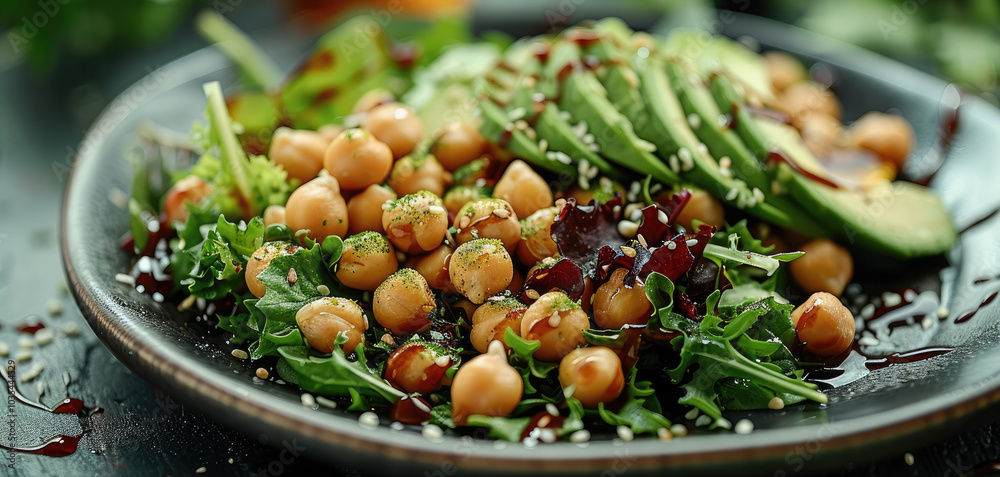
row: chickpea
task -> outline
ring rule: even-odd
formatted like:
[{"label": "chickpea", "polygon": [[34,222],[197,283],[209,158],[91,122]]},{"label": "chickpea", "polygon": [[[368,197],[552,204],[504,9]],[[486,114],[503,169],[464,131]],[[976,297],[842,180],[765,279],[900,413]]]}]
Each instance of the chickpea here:
[{"label": "chickpea", "polygon": [[378,88],[367,92],[361,96],[352,108],[352,114],[366,113],[378,106],[395,102],[396,100],[395,96],[387,90],[382,88]]},{"label": "chickpea", "polygon": [[452,418],[456,424],[464,425],[470,415],[479,415],[503,417],[509,415],[516,407],[521,400],[523,393],[523,381],[519,372],[509,365],[503,345],[499,342],[489,345],[487,353],[476,356],[460,367],[454,378],[451,388],[452,410]]},{"label": "chickpea", "polygon": [[398,263],[393,246],[386,237],[376,232],[368,231],[348,237],[344,242],[342,255],[338,263],[336,274],[337,279],[344,285],[354,289],[374,291],[388,276],[397,271]]},{"label": "chickpea", "polygon": [[579,304],[569,299],[567,295],[559,291],[553,291],[543,295],[525,311],[521,324],[521,336],[526,339],[540,341],[541,345],[539,349],[535,351],[534,357],[540,360],[552,362],[559,360],[573,349],[586,342],[582,331],[590,328],[588,316],[581,308]]},{"label": "chickpea", "polygon": [[464,205],[455,216],[453,225],[456,230],[455,239],[461,244],[477,238],[495,238],[501,240],[505,248],[509,251],[514,250],[521,237],[521,225],[510,204],[501,199],[481,199]]},{"label": "chickpea", "polygon": [[355,234],[365,231],[385,232],[382,222],[383,206],[386,202],[397,199],[396,193],[388,187],[380,185],[371,185],[363,191],[357,194],[347,201],[348,221],[348,233]]},{"label": "chickpea", "polygon": [[328,236],[335,235],[342,237],[346,234],[348,227],[348,218],[346,204],[340,192],[339,184],[335,178],[322,175],[298,187],[290,196],[285,205],[286,217],[286,223],[292,231],[309,230],[307,237],[320,242]]},{"label": "chickpea", "polygon": [[527,307],[515,298],[508,297],[506,298],[492,298],[486,301],[476,309],[471,319],[472,328],[470,334],[470,339],[475,349],[481,353],[485,353],[493,340],[503,341],[505,331],[509,328],[516,334],[520,335],[521,320]]},{"label": "chickpea", "polygon": [[389,103],[376,106],[369,111],[364,125],[367,130],[391,149],[394,157],[398,159],[410,153],[423,137],[423,127],[419,119],[413,110],[406,106],[398,103]]},{"label": "chickpea", "polygon": [[561,359],[559,367],[559,381],[564,389],[572,388],[572,397],[577,398],[586,408],[597,408],[599,404],[611,402],[618,398],[624,389],[625,381],[621,360],[617,354],[609,348],[601,346],[574,349]]},{"label": "chickpea", "polygon": [[395,350],[387,360],[385,371],[385,379],[393,386],[408,393],[418,393],[426,395],[439,389],[443,383],[447,369],[452,365],[451,357],[441,348],[433,345],[419,342],[410,342]]},{"label": "chickpea", "polygon": [[412,156],[406,156],[397,161],[390,172],[387,184],[395,190],[398,194],[407,195],[423,190],[429,191],[440,197],[452,179],[451,175],[445,170],[433,155],[427,154],[418,157]]},{"label": "chickpea", "polygon": [[292,255],[298,247],[286,242],[269,242],[264,244],[254,252],[248,260],[245,275],[245,281],[250,292],[257,297],[263,297],[266,291],[265,285],[259,280],[258,276],[266,269],[273,259],[279,256],[283,256]]},{"label": "chickpea", "polygon": [[330,143],[329,139],[315,131],[303,130],[297,130],[285,127],[279,127],[274,131],[269,148],[268,157],[275,163],[281,166],[287,172],[289,177],[296,179],[303,183],[315,178],[323,167],[324,153]]},{"label": "chickpea", "polygon": [[537,211],[521,221],[521,240],[518,246],[518,256],[525,265],[532,265],[541,260],[558,254],[558,248],[551,236],[551,227],[559,211],[557,207],[552,206]]},{"label": "chickpea", "polygon": [[455,249],[447,245],[442,245],[432,251],[422,255],[409,257],[405,265],[416,270],[425,278],[432,289],[440,290],[453,291],[448,268],[448,261]]},{"label": "chickpea", "polygon": [[420,191],[383,205],[382,224],[389,238],[397,248],[406,253],[415,254],[435,249],[441,244],[448,232],[447,213],[440,198],[431,192],[425,191]]},{"label": "chickpea", "polygon": [[689,231],[697,230],[693,224],[693,220],[697,219],[707,224],[722,227],[724,224],[724,209],[722,203],[712,195],[702,190],[691,190],[691,197],[678,214],[675,222]]},{"label": "chickpea", "polygon": [[454,171],[460,167],[482,156],[486,147],[486,141],[474,125],[466,123],[448,123],[442,129],[433,147],[433,153],[447,170]]},{"label": "chickpea", "polygon": [[483,185],[488,183],[490,178],[491,174],[497,166],[496,162],[487,157],[481,157],[466,164],[454,171],[454,180],[457,185]]},{"label": "chickpea", "polygon": [[429,328],[431,324],[429,318],[431,312],[436,306],[434,296],[425,279],[413,269],[403,268],[392,274],[375,290],[373,304],[373,313],[377,322],[395,334],[415,333],[423,331]]},{"label": "chickpea", "polygon": [[360,190],[372,185],[381,183],[385,179],[393,165],[392,153],[388,146],[375,138],[368,132],[362,129],[352,128],[344,131],[328,145],[324,152],[323,166],[341,185],[346,190]]},{"label": "chickpea", "polygon": [[266,207],[263,213],[263,219],[266,227],[267,226],[278,224],[279,225],[286,225],[285,212],[285,207],[278,205],[271,205]]},{"label": "chickpea", "polygon": [[451,214],[456,215],[465,204],[481,199],[490,197],[490,191],[485,187],[470,185],[457,185],[448,190],[443,197],[443,201],[446,208]]},{"label": "chickpea", "polygon": [[903,118],[897,115],[874,112],[869,112],[853,123],[848,131],[850,144],[875,152],[882,160],[895,166],[897,170],[901,169],[904,165],[908,156],[912,150],[914,142],[914,133],[909,123]]},{"label": "chickpea", "polygon": [[810,293],[823,291],[839,296],[851,279],[853,272],[853,261],[849,252],[841,246],[827,239],[814,239],[800,248],[804,255],[790,263],[790,270],[793,277],[802,289]]},{"label": "chickpea", "polygon": [[336,297],[321,297],[302,307],[295,315],[296,322],[301,332],[311,347],[323,353],[329,353],[334,350],[336,338],[342,333],[347,336],[347,341],[341,346],[345,353],[352,353],[364,339],[363,333],[368,327],[368,320],[360,306],[355,301]]},{"label": "chickpea", "polygon": [[642,325],[647,322],[653,311],[652,305],[646,296],[643,283],[638,278],[632,288],[625,287],[624,278],[629,271],[624,268],[618,268],[613,272],[606,282],[598,287],[593,299],[593,310],[596,324],[600,327],[606,329],[620,329],[626,324]]},{"label": "chickpea", "polygon": [[520,160],[514,160],[506,169],[493,190],[493,197],[505,200],[510,203],[515,213],[520,217],[526,217],[543,208],[551,206],[554,200],[553,194],[546,181],[526,163]]},{"label": "chickpea", "polygon": [[766,63],[767,71],[770,81],[775,90],[779,92],[783,91],[792,85],[806,80],[807,76],[807,71],[797,59],[786,53],[777,51],[768,51],[763,54]]},{"label": "chickpea", "polygon": [[821,112],[807,112],[799,119],[798,124],[804,144],[815,154],[821,156],[829,156],[832,148],[840,147],[844,133],[843,126],[838,119]]},{"label": "chickpea", "polygon": [[196,205],[211,193],[213,187],[199,177],[191,175],[180,180],[173,184],[165,195],[164,208],[166,215],[167,223],[180,222],[186,222],[188,215],[188,211],[186,207],[188,203]]},{"label": "chickpea", "polygon": [[800,82],[790,86],[779,96],[777,107],[791,117],[796,122],[808,112],[821,112],[839,120],[841,116],[841,107],[839,101],[831,91],[822,85],[814,82]]},{"label": "chickpea", "polygon": [[792,312],[791,319],[796,329],[798,339],[805,344],[806,350],[818,356],[825,357],[837,356],[851,347],[855,334],[855,319],[851,312],[845,307],[837,297],[825,292],[818,292],[811,295],[809,299]]},{"label": "chickpea", "polygon": [[495,239],[477,239],[465,243],[459,246],[452,255],[448,265],[451,282],[456,290],[475,304],[481,304],[487,298],[503,291],[509,284],[513,276],[513,265],[510,256],[499,240]]}]

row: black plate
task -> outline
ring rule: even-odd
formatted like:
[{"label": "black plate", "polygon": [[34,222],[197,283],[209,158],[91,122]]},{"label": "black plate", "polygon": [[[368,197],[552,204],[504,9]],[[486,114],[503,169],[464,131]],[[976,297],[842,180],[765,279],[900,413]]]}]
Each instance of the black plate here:
[{"label": "black plate", "polygon": [[[792,406],[783,410],[733,414],[734,419],[747,416],[757,424],[752,435],[696,435],[666,443],[655,439],[591,442],[586,445],[559,443],[534,447],[450,437],[434,443],[412,430],[395,431],[384,424],[376,429],[361,428],[355,414],[303,408],[297,391],[288,386],[251,384],[252,371],[196,326],[187,326],[171,304],[161,304],[115,281],[115,274],[127,270],[130,258],[117,245],[128,224],[128,216],[107,198],[112,186],[127,191],[131,172],[123,153],[135,142],[136,127],[144,118],[184,132],[200,116],[205,103],[201,83],[217,79],[233,85],[235,72],[218,52],[209,48],[176,61],[136,84],[109,106],[85,138],[66,193],[63,216],[63,250],[67,274],[78,303],[97,335],[120,360],[158,387],[234,427],[280,439],[295,439],[311,456],[377,472],[400,470],[452,474],[454,468],[479,472],[581,473],[674,471],[703,473],[773,469],[797,470],[874,459],[936,439],[989,409],[1000,397],[1000,352],[998,326],[1000,300],[981,309],[972,320],[956,325],[955,318],[973,310],[1000,285],[1000,281],[975,282],[1000,271],[1000,217],[989,215],[1000,206],[1000,161],[995,160],[995,146],[1000,135],[1000,112],[976,97],[966,97],[959,114],[960,129],[931,185],[940,192],[960,229],[988,217],[966,232],[948,258],[953,265],[941,273],[942,296],[951,313],[947,320],[934,320],[928,332],[899,328],[893,333],[913,347],[935,345],[954,346],[956,351],[936,358],[882,369],[830,392],[827,406]],[[918,173],[934,168],[939,143],[944,82],[887,59],[786,26],[751,17],[720,15],[717,22],[729,36],[752,35],[763,45],[790,51],[808,60],[821,60],[834,76],[848,119],[870,110],[894,110],[908,119],[918,133],[911,172]],[[928,263],[899,268],[903,282],[937,280],[939,272]]]}]

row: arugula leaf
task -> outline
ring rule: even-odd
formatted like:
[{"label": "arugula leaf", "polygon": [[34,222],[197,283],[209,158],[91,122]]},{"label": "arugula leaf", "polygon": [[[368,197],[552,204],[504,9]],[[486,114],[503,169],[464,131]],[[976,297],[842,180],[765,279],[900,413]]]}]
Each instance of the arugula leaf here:
[{"label": "arugula leaf", "polygon": [[355,351],[358,360],[351,361],[345,355],[341,347],[347,340],[346,335],[340,334],[335,342],[334,350],[326,357],[305,346],[283,346],[277,349],[279,354],[295,373],[299,386],[307,391],[328,395],[352,398],[352,403],[356,404],[363,400],[374,400],[376,404],[389,405],[406,394],[390,386],[383,378],[374,374],[367,364],[364,351],[364,344],[359,344]]},{"label": "arugula leaf", "polygon": [[[313,300],[325,296],[353,297],[356,293],[339,284],[328,271],[320,245],[315,244],[310,248],[297,247],[291,255],[280,255],[274,258],[265,270],[256,277],[265,285],[266,292],[256,304],[257,308],[266,315],[269,321],[273,320],[288,323],[295,323],[295,315],[298,310]],[[288,277],[290,269],[295,269],[296,281],[290,284]]]},{"label": "arugula leaf", "polygon": [[[235,224],[227,221],[224,216],[218,215],[215,227],[205,227],[205,237],[201,244],[176,252],[174,263],[184,276],[180,283],[187,286],[191,294],[211,300],[222,298],[242,288],[245,284],[243,273],[250,255],[263,243],[264,225],[260,217],[253,218],[249,224],[242,222]],[[188,237],[193,237],[193,226],[205,218],[200,216],[190,216],[183,229],[185,243]],[[198,226],[198,233],[201,234],[202,226]]]},{"label": "arugula leaf", "polygon": [[525,395],[534,395],[539,392],[541,398],[553,403],[561,401],[562,393],[557,391],[561,388],[552,372],[558,368],[559,364],[540,361],[534,358],[533,354],[541,346],[539,340],[527,340],[516,334],[510,327],[505,330],[503,341],[510,348],[511,352],[509,359],[510,364],[522,375]]},{"label": "arugula leaf", "polygon": [[655,433],[659,428],[670,427],[671,422],[661,414],[661,407],[655,395],[655,390],[648,381],[636,381],[637,372],[632,371],[622,396],[618,399],[625,403],[616,411],[611,411],[602,402],[598,406],[597,411],[602,420],[608,424],[616,426],[628,426],[635,434]]},{"label": "arugula leaf", "polygon": [[[781,348],[764,344],[768,335],[776,337],[787,332],[783,322],[777,316],[788,318],[791,306],[778,304],[772,297],[744,307],[720,310],[730,321],[714,314],[721,294],[717,291],[709,297],[705,315],[698,324],[672,312],[673,286],[666,277],[654,273],[646,280],[646,293],[654,307],[657,324],[682,334],[673,342],[678,349],[680,364],[665,371],[675,383],[682,383],[686,394],[677,402],[696,407],[715,420],[713,427],[728,427],[729,423],[722,417],[722,406],[727,404],[737,409],[759,405],[759,399],[742,399],[732,393],[720,398],[720,392],[730,390],[731,386],[721,386],[720,382],[730,379],[744,379],[776,395],[780,393],[790,394],[822,403],[826,403],[826,396],[819,392],[814,384],[804,382],[795,374],[789,375],[786,368],[769,362],[770,356]],[[732,343],[744,341],[744,347],[755,359],[748,358]],[[761,324],[761,316],[769,316],[768,320]]]}]

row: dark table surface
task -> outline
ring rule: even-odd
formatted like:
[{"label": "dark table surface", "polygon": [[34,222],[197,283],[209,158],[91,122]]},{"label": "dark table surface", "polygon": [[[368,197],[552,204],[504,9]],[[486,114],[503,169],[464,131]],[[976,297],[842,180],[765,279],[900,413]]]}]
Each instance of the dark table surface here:
[{"label": "dark table surface", "polygon": [[[166,44],[155,48],[131,51],[96,65],[64,63],[49,80],[40,80],[20,65],[0,71],[0,308],[0,353],[0,357],[17,361],[18,380],[24,380],[35,369],[42,369],[36,378],[19,384],[24,394],[50,405],[69,395],[104,410],[87,418],[51,414],[22,406],[0,410],[0,422],[5,423],[0,444],[11,444],[7,437],[12,421],[16,446],[34,446],[56,435],[83,435],[76,452],[64,458],[17,454],[14,468],[2,467],[7,475],[43,476],[102,475],[108,476],[219,475],[293,475],[297,474],[358,475],[350,469],[337,468],[309,458],[308,449],[300,453],[293,442],[274,442],[266,435],[246,435],[217,423],[191,407],[178,402],[133,374],[107,351],[89,328],[66,289],[59,247],[59,217],[62,195],[74,152],[88,125],[108,100],[153,69],[204,45],[189,28],[182,28]],[[1000,419],[965,428],[959,435],[942,435],[936,444],[911,450],[912,462],[905,454],[872,464],[862,453],[831,475],[874,475],[955,476],[982,471],[982,465],[1000,460]],[[267,4],[235,10],[230,17],[244,28],[307,44],[309,35],[290,28],[274,31],[275,13]],[[36,316],[53,334],[53,341],[45,343],[15,328],[29,316]],[[801,473],[816,474],[806,459]]]}]

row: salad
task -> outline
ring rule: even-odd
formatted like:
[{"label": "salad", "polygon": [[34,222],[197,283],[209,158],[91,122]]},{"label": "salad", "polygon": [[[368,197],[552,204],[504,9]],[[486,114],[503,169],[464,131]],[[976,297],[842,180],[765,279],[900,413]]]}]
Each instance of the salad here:
[{"label": "salad", "polygon": [[185,151],[197,158],[189,169],[137,160],[129,207],[132,225],[124,247],[136,257],[131,275],[145,292],[177,302],[179,311],[196,308],[229,337],[234,357],[255,363],[257,378],[297,385],[307,406],[347,407],[364,423],[420,426],[428,436],[485,427],[493,438],[522,442],[587,441],[592,433],[609,432],[627,440],[644,433],[668,440],[698,427],[748,432],[753,423],[727,420],[726,410],[770,409],[827,402],[817,383],[802,379],[809,366],[850,353],[857,331],[855,318],[839,297],[853,277],[852,251],[900,259],[939,254],[951,248],[956,236],[947,212],[929,189],[896,178],[913,146],[913,131],[899,116],[873,112],[845,127],[837,97],[792,57],[775,51],[761,55],[729,39],[681,29],[665,37],[634,31],[613,17],[540,37],[472,41],[459,23],[440,21],[404,43],[380,29],[375,37],[357,36],[369,19],[362,15],[325,34],[304,64],[283,82],[256,47],[214,17],[203,19],[211,33],[231,39],[228,48],[244,73],[245,87],[226,96],[218,82],[205,84],[205,123],[194,124]]}]

